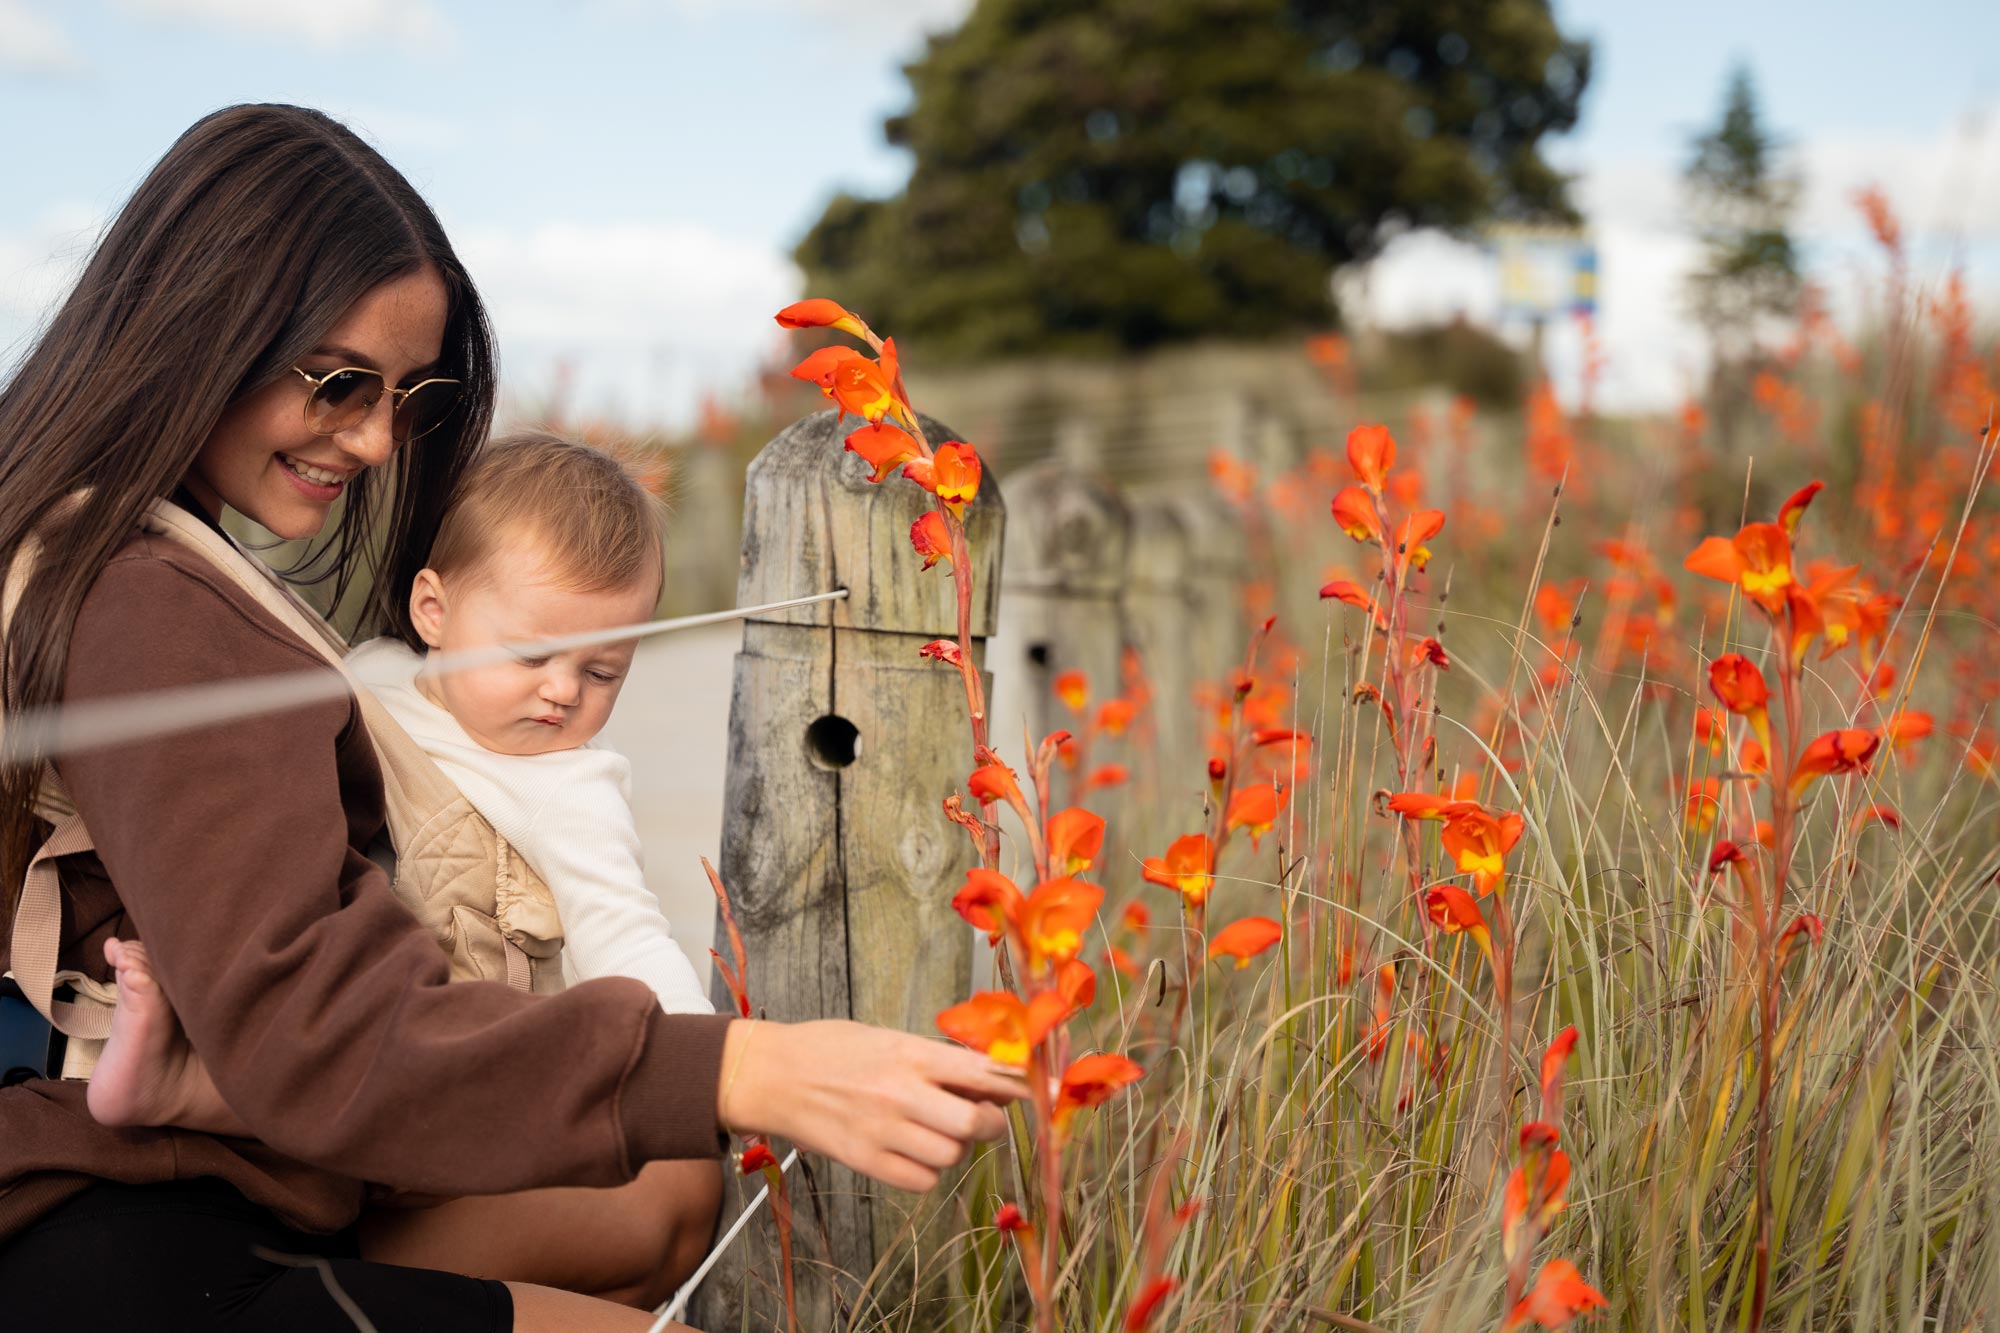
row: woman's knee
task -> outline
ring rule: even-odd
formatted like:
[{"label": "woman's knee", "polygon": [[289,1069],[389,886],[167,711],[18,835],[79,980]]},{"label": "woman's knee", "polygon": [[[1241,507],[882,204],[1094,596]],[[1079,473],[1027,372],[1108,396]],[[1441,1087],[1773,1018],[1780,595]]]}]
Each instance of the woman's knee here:
[{"label": "woman's knee", "polygon": [[720,1209],[722,1182],[716,1163],[687,1161],[650,1163],[632,1184],[623,1188],[619,1211],[629,1224],[619,1249],[626,1278],[602,1293],[609,1299],[649,1309],[669,1298],[696,1268],[708,1250]]}]

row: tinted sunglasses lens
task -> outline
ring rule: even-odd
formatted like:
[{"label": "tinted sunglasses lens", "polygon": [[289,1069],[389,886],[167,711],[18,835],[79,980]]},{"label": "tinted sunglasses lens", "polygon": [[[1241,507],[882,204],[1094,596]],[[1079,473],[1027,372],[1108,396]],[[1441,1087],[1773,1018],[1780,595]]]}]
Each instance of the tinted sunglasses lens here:
[{"label": "tinted sunglasses lens", "polygon": [[314,389],[307,403],[306,415],[308,427],[316,433],[333,434],[350,428],[359,423],[380,399],[384,386],[381,375],[358,369],[343,369],[325,377]]},{"label": "tinted sunglasses lens", "polygon": [[393,432],[396,439],[406,442],[424,435],[442,425],[452,416],[460,397],[460,386],[453,381],[433,380],[421,384],[403,398],[395,413]]}]

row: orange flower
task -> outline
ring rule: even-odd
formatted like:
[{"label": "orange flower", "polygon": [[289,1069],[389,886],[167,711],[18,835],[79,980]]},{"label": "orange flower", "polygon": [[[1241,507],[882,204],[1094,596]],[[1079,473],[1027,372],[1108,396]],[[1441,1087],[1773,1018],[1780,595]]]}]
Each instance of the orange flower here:
[{"label": "orange flower", "polygon": [[861,338],[867,337],[867,330],[860,320],[834,301],[822,298],[809,298],[788,306],[776,314],[776,322],[788,329],[827,327]]},{"label": "orange flower", "polygon": [[1697,781],[1689,781],[1685,790],[1683,815],[1684,823],[1699,833],[1706,833],[1712,828],[1720,808],[1720,778],[1711,776]]},{"label": "orange flower", "polygon": [[1415,667],[1427,662],[1436,666],[1439,670],[1448,671],[1450,667],[1450,662],[1440,641],[1434,637],[1426,636],[1410,649],[1411,666]]},{"label": "orange flower", "polygon": [[1697,707],[1694,723],[1695,740],[1713,755],[1722,754],[1727,738],[1727,726],[1719,715],[1708,707]]},{"label": "orange flower", "polygon": [[1573,1024],[1558,1033],[1545,1050],[1541,1061],[1540,1076],[1543,1121],[1552,1125],[1560,1125],[1562,1107],[1562,1078],[1565,1065],[1573,1053],[1580,1035]]},{"label": "orange flower", "polygon": [[1051,864],[1060,867],[1066,875],[1075,875],[1088,870],[1101,851],[1106,825],[1102,817],[1079,807],[1071,807],[1048,818],[1047,841]]},{"label": "orange flower", "polygon": [[1788,535],[1795,535],[1799,521],[1804,511],[1824,485],[1821,481],[1815,480],[1795,492],[1782,504],[1778,517],[1778,523]]},{"label": "orange flower", "polygon": [[1003,1233],[1024,1233],[1032,1237],[1033,1228],[1018,1206],[1010,1202],[1004,1205],[995,1215],[992,1226]]},{"label": "orange flower", "polygon": [[1103,703],[1097,710],[1095,726],[1098,731],[1113,736],[1122,735],[1136,714],[1138,705],[1128,698],[1114,698]]},{"label": "orange flower", "polygon": [[1318,594],[1322,600],[1337,600],[1367,611],[1378,627],[1386,629],[1386,621],[1375,601],[1354,582],[1346,580],[1334,580],[1322,586]]},{"label": "orange flower", "polygon": [[1137,1081],[1143,1074],[1141,1067],[1123,1055],[1106,1053],[1083,1056],[1072,1062],[1063,1074],[1052,1110],[1053,1123],[1058,1134],[1065,1133],[1070,1119],[1075,1112],[1102,1104],[1122,1088]]},{"label": "orange flower", "polygon": [[1087,776],[1084,785],[1086,791],[1107,787],[1121,785],[1129,780],[1129,773],[1125,765],[1114,763],[1108,763],[1099,766]]},{"label": "orange flower", "polygon": [[1768,755],[1762,744],[1753,737],[1746,737],[1739,748],[1739,765],[1744,772],[1757,776],[1766,775],[1769,766]]},{"label": "orange flower", "polygon": [[915,425],[914,419],[895,393],[898,364],[893,338],[884,340],[879,361],[857,355],[834,366],[831,376],[831,396],[842,413],[860,416],[873,425],[892,415],[911,427]]},{"label": "orange flower", "polygon": [[1083,937],[1101,904],[1104,890],[1085,882],[1066,877],[1040,883],[1027,896],[1020,910],[1019,932],[1028,954],[1028,970],[1037,976],[1045,972],[1050,963],[1063,963],[1075,958],[1082,946]]},{"label": "orange flower", "polygon": [[1211,941],[1207,955],[1210,961],[1226,955],[1236,959],[1235,966],[1239,970],[1247,968],[1252,958],[1270,948],[1281,938],[1282,929],[1274,920],[1260,916],[1252,916],[1235,921],[1217,933]]},{"label": "orange flower", "polygon": [[1150,927],[1150,911],[1143,901],[1135,899],[1126,904],[1121,915],[1121,925],[1125,930],[1135,933],[1143,932]]},{"label": "orange flower", "polygon": [[1776,523],[1751,523],[1740,530],[1733,539],[1709,536],[1687,558],[1683,565],[1692,572],[1727,583],[1735,584],[1774,617],[1785,609],[1785,590],[1794,584],[1789,533]]},{"label": "orange flower", "polygon": [[1800,796],[1816,778],[1857,771],[1865,772],[1882,739],[1876,732],[1857,729],[1842,729],[1822,734],[1806,746],[1795,767],[1791,786],[1794,797]]},{"label": "orange flower", "polygon": [[954,514],[962,519],[965,506],[973,500],[979,488],[982,472],[980,461],[972,446],[961,442],[948,442],[939,446],[930,459],[915,458],[903,468],[903,476],[939,497]]},{"label": "orange flower", "polygon": [[1768,685],[1757,666],[1739,653],[1726,653],[1714,659],[1708,672],[1712,691],[1725,708],[1747,718],[1766,751],[1770,746],[1767,706],[1769,695]]},{"label": "orange flower", "polygon": [[779,1165],[778,1161],[766,1142],[751,1141],[738,1156],[737,1162],[739,1173],[745,1175]]},{"label": "orange flower", "polygon": [[1776,965],[1782,969],[1795,950],[1807,943],[1816,946],[1820,943],[1824,928],[1823,920],[1815,914],[1803,914],[1793,920],[1781,934],[1776,945]]},{"label": "orange flower", "polygon": [[966,883],[951,900],[953,909],[972,926],[987,932],[989,944],[996,944],[1007,929],[1018,925],[1024,898],[1012,880],[996,871],[981,868],[967,870]]},{"label": "orange flower", "polygon": [[920,452],[917,441],[899,427],[885,422],[860,428],[846,436],[844,449],[855,453],[872,467],[870,481],[879,484],[892,474],[898,465],[917,458]]},{"label": "orange flower", "polygon": [[1566,1206],[1565,1192],[1572,1172],[1567,1154],[1557,1148],[1549,1152],[1539,1171],[1531,1170],[1532,1161],[1517,1166],[1511,1174],[1503,1191],[1503,1252],[1511,1263],[1519,1255],[1524,1245],[1533,1245],[1533,1236],[1545,1233],[1556,1217]]},{"label": "orange flower", "polygon": [[1177,1278],[1162,1275],[1154,1279],[1142,1290],[1129,1307],[1125,1324],[1126,1333],[1141,1333],[1151,1322],[1159,1308],[1178,1285]]},{"label": "orange flower", "polygon": [[941,514],[935,510],[929,510],[911,526],[911,541],[916,552],[924,558],[923,569],[927,570],[940,562],[951,564],[951,545],[949,531]]},{"label": "orange flower", "polygon": [[1441,838],[1445,851],[1452,856],[1458,872],[1473,875],[1477,891],[1483,897],[1501,887],[1504,881],[1504,858],[1517,843],[1526,825],[1521,814],[1510,812],[1497,816],[1480,806],[1452,812],[1446,819]]},{"label": "orange flower", "polygon": [[963,654],[959,645],[954,641],[946,639],[938,639],[922,645],[918,650],[920,657],[931,658],[954,667],[963,665]]},{"label": "orange flower", "polygon": [[1106,947],[1103,957],[1108,966],[1121,975],[1131,979],[1137,979],[1139,973],[1137,965],[1129,952],[1116,945]]},{"label": "orange flower", "polygon": [[1904,747],[1914,741],[1931,735],[1934,730],[1934,719],[1928,712],[1904,710],[1896,713],[1880,728],[1880,734],[1899,748]]},{"label": "orange flower", "polygon": [[1069,670],[1057,674],[1052,683],[1055,694],[1073,714],[1082,715],[1088,701],[1088,687],[1086,674],[1078,670]]},{"label": "orange flower", "polygon": [[1056,989],[1063,997],[1069,1007],[1068,1016],[1073,1016],[1088,1008],[1094,1001],[1097,988],[1095,973],[1088,964],[1079,959],[1070,959],[1056,968]]},{"label": "orange flower", "polygon": [[863,361],[867,359],[863,354],[848,346],[831,346],[813,351],[790,371],[790,377],[817,385],[825,397],[832,398],[834,377],[840,367],[850,361]]},{"label": "orange flower", "polygon": [[1501,1328],[1501,1333],[1509,1333],[1530,1323],[1551,1329],[1560,1328],[1575,1318],[1596,1309],[1608,1308],[1608,1303],[1602,1295],[1583,1281],[1579,1272],[1568,1260],[1557,1258],[1545,1264],[1533,1288],[1514,1308]]},{"label": "orange flower", "polygon": [[936,1024],[948,1037],[985,1054],[998,1063],[1024,1068],[1030,1053],[1066,1015],[1067,1002],[1057,990],[1039,992],[1025,1003],[1009,991],[978,992],[966,1001],[940,1012]]},{"label": "orange flower", "polygon": [[1225,830],[1245,829],[1251,837],[1253,849],[1258,846],[1261,836],[1270,830],[1284,804],[1284,793],[1274,786],[1262,783],[1242,788],[1232,795],[1225,813]]},{"label": "orange flower", "polygon": [[1164,857],[1146,857],[1142,865],[1142,875],[1145,880],[1180,892],[1191,907],[1203,904],[1213,885],[1210,857],[1210,842],[1206,834],[1189,834],[1178,838],[1170,845]]},{"label": "orange flower", "polygon": [[1346,445],[1348,460],[1358,479],[1372,492],[1379,496],[1388,472],[1395,464],[1396,444],[1387,426],[1372,424],[1356,427],[1348,433]]},{"label": "orange flower", "polygon": [[1374,502],[1360,486],[1347,485],[1336,494],[1331,503],[1332,516],[1342,531],[1358,542],[1380,540],[1382,533],[1381,522]]},{"label": "orange flower", "polygon": [[1386,804],[1387,810],[1411,819],[1430,820],[1443,820],[1465,808],[1478,809],[1475,803],[1429,793],[1406,792],[1392,794]]},{"label": "orange flower", "polygon": [[1446,517],[1441,510],[1424,510],[1410,515],[1397,527],[1396,546],[1398,554],[1402,555],[1419,571],[1426,568],[1431,552],[1423,543],[1436,536],[1445,525]]},{"label": "orange flower", "polygon": [[1490,960],[1492,956],[1490,933],[1475,900],[1463,890],[1448,883],[1437,883],[1426,890],[1424,900],[1427,913],[1431,921],[1447,934],[1465,933],[1471,936],[1482,952]]}]

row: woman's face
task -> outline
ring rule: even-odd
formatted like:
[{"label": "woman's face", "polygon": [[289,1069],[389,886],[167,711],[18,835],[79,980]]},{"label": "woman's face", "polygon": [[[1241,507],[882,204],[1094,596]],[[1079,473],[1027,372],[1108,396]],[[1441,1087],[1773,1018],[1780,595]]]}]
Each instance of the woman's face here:
[{"label": "woman's face", "polygon": [[[230,405],[202,448],[184,482],[193,496],[216,518],[225,504],[283,539],[304,539],[319,533],[335,500],[364,468],[386,463],[399,446],[391,436],[392,399],[386,392],[360,424],[333,435],[318,435],[306,426],[305,405],[313,386],[288,370],[278,381]],[[437,371],[448,312],[448,298],[442,278],[429,266],[378,285],[353,304],[316,347],[297,364],[314,374],[346,367],[380,370],[389,386],[409,387]]]}]

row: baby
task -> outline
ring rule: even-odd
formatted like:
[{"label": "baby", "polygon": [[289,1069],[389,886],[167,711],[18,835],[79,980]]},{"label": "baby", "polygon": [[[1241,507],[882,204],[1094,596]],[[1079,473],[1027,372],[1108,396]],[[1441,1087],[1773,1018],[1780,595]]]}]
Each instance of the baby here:
[{"label": "baby", "polygon": [[[635,652],[633,641],[531,656],[440,674],[404,643],[384,637],[354,649],[347,665],[550,888],[565,928],[564,974],[572,980],[619,974],[649,983],[669,1012],[712,1012],[712,1007],[643,877],[627,759],[595,739],[610,716]],[[530,432],[495,440],[470,465],[410,594],[411,621],[429,651],[442,654],[575,636],[651,620],[664,579],[659,505],[624,465],[602,452],[549,435]],[[236,1122],[200,1067],[148,969],[142,945],[113,940],[105,952],[118,974],[121,1001],[87,1096],[94,1116],[108,1124],[168,1124],[228,1133]]]}]

